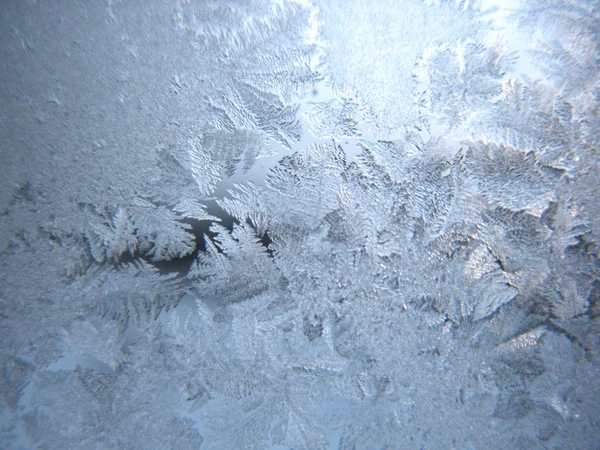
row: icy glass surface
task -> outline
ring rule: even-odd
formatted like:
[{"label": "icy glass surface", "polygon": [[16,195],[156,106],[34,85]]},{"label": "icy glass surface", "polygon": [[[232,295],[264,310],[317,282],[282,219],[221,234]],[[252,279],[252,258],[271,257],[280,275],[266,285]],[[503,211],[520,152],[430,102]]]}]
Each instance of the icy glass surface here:
[{"label": "icy glass surface", "polygon": [[0,449],[26,449],[591,449],[600,448],[600,6],[596,0],[133,0],[65,1],[5,0],[0,11]]}]

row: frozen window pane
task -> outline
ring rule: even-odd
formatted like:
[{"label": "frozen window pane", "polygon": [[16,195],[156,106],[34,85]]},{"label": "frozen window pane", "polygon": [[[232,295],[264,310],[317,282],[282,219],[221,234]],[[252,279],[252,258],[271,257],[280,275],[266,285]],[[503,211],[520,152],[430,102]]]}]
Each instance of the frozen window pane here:
[{"label": "frozen window pane", "polygon": [[410,449],[415,448],[600,448],[600,370],[598,366],[600,323],[600,162],[599,6],[592,0],[432,0],[194,1],[131,0],[120,2],[4,2],[1,19],[0,329],[0,448]]}]

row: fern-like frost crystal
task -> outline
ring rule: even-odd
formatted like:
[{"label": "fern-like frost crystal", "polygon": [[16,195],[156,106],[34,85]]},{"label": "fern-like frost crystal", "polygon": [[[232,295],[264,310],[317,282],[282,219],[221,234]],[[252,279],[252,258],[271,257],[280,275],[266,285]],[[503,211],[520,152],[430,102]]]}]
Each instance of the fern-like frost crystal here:
[{"label": "fern-like frost crystal", "polygon": [[191,1],[133,0],[124,2],[4,2],[1,19],[0,112],[0,448],[13,449],[432,449],[600,449],[600,202],[600,8],[595,0],[500,1],[436,0]]}]

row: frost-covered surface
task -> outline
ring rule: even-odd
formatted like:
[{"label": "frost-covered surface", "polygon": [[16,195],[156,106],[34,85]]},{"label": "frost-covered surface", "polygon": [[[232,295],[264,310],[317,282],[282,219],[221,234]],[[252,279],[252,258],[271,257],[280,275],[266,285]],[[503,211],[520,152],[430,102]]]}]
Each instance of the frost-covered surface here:
[{"label": "frost-covered surface", "polygon": [[107,2],[11,1],[2,5],[0,34],[0,139],[2,163],[0,206],[0,448],[48,448],[368,449],[471,448],[591,449],[600,447],[600,158],[600,5],[592,0],[462,1],[157,1],[112,0]]}]

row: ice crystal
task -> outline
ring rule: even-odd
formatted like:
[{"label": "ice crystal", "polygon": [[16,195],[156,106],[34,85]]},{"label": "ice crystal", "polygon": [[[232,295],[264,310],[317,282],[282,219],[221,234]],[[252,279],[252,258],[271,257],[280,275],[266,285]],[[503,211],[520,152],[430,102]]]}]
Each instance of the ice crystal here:
[{"label": "ice crystal", "polygon": [[12,2],[3,9],[1,106],[2,174],[0,185],[0,448],[206,448],[229,449],[496,448],[599,448],[600,216],[598,17],[597,2],[583,0],[514,2],[478,1],[281,1],[135,1],[60,6],[54,2]]}]

